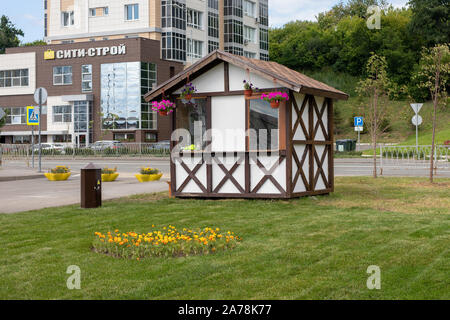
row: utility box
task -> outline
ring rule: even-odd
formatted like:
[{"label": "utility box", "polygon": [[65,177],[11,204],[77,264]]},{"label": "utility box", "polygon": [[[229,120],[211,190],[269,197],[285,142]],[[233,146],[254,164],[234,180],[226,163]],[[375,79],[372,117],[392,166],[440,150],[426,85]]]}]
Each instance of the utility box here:
[{"label": "utility box", "polygon": [[81,169],[81,208],[96,208],[102,206],[102,188],[101,169],[97,167],[92,163],[89,163],[87,166]]}]

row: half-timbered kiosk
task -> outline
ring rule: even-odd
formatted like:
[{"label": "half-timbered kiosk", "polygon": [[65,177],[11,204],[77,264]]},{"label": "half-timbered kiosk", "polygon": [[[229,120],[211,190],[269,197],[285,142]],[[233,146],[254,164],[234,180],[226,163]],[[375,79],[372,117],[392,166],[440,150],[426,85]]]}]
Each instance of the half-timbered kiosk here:
[{"label": "half-timbered kiosk", "polygon": [[[310,195],[327,194],[334,191],[333,146],[333,99],[348,99],[347,94],[274,62],[256,60],[219,51],[215,51],[156,88],[145,96],[146,101],[156,101],[167,99],[177,103],[175,111],[169,115],[172,125],[172,135],[171,187],[173,195],[179,197],[232,198],[289,198]],[[290,100],[283,101],[276,110],[267,102],[261,99],[261,94],[272,92],[286,92]],[[197,90],[190,102],[180,98],[183,88],[191,82]],[[250,96],[244,96],[243,80],[252,82],[256,88]]]}]

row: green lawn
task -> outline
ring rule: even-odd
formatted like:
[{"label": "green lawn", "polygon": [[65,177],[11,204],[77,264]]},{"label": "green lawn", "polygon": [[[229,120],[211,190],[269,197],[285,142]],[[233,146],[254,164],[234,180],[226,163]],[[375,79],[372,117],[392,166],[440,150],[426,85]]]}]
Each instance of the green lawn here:
[{"label": "green lawn", "polygon": [[[101,209],[84,210],[71,206],[0,216],[0,299],[264,299],[450,299],[450,214],[449,179],[440,179],[436,185],[430,185],[425,179],[395,178],[336,178],[336,193],[329,196],[306,198],[287,201],[241,200],[218,200],[214,201],[169,199],[163,194],[138,196],[106,202]],[[182,258],[135,260],[125,260],[95,253],[90,250],[95,231],[147,231],[154,224],[159,227],[171,224],[179,228],[219,227],[223,230],[232,230],[244,239],[236,249],[211,255]],[[68,265],[78,265],[81,269],[81,290],[67,290],[66,285]],[[381,269],[381,290],[367,290],[367,267],[371,265],[378,265]]]}]

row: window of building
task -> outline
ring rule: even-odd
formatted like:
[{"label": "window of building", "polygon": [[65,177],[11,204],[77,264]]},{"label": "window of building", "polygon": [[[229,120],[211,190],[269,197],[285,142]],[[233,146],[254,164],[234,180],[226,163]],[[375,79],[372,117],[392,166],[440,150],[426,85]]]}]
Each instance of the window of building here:
[{"label": "window of building", "polygon": [[115,140],[120,141],[131,142],[135,141],[135,134],[133,133],[114,133],[113,138]]},{"label": "window of building", "polygon": [[260,53],[260,60],[267,61],[271,60],[269,59],[269,55],[265,53]]},{"label": "window of building", "polygon": [[27,144],[31,143],[31,136],[15,136],[17,135],[13,136],[13,144]]},{"label": "window of building", "polygon": [[187,12],[187,26],[197,29],[203,29],[203,13],[199,11],[192,9],[188,9]]},{"label": "window of building", "polygon": [[92,141],[92,126],[89,126],[89,119],[92,118],[92,102],[86,101],[75,101],[74,104],[74,132],[77,133],[85,133],[89,132],[89,140]]},{"label": "window of building", "polygon": [[56,123],[68,123],[72,122],[72,109],[70,105],[63,105],[59,106],[53,106],[53,122]]},{"label": "window of building", "polygon": [[268,51],[269,49],[268,31],[267,29],[260,28],[260,49],[263,50]]},{"label": "window of building", "polygon": [[92,65],[82,65],[82,92],[91,92],[92,90]]},{"label": "window of building", "polygon": [[109,8],[107,7],[98,7],[96,8],[90,8],[89,11],[89,15],[90,17],[94,17],[99,16],[97,17],[103,16],[107,16],[109,13]]},{"label": "window of building", "polygon": [[256,43],[256,38],[255,33],[256,35],[256,29],[246,26],[244,26],[244,43]]},{"label": "window of building", "polygon": [[26,124],[26,107],[13,107],[11,108],[3,108],[6,114],[6,124],[13,124],[11,125],[18,124]]},{"label": "window of building", "polygon": [[[143,96],[157,86],[157,68],[156,64],[141,62],[141,94]],[[141,106],[141,129],[157,129],[157,116],[156,112],[151,109],[151,104],[146,102],[142,97]]]},{"label": "window of building", "polygon": [[247,51],[244,51],[244,55],[245,57],[255,59],[256,57],[256,53]]},{"label": "window of building", "polygon": [[0,88],[7,87],[24,87],[29,85],[29,73],[28,69],[16,69],[14,70],[8,70],[0,71]]},{"label": "window of building", "polygon": [[162,32],[162,58],[168,60],[182,61],[186,61],[186,35],[184,34],[173,32]]},{"label": "window of building", "polygon": [[250,131],[249,140],[249,150],[278,150],[279,146],[278,135],[278,120],[279,116],[278,109],[271,108],[269,103],[260,99],[249,100],[250,106],[249,127]]},{"label": "window of building", "polygon": [[53,84],[56,85],[68,85],[72,84],[72,67],[70,66],[59,66],[57,67],[53,67]]},{"label": "window of building", "polygon": [[189,131],[190,136],[186,137],[186,141],[180,141],[179,147],[183,148],[195,145],[195,150],[203,150],[206,145],[206,141],[203,141],[203,137],[205,136],[206,128],[206,109],[207,99],[195,99],[197,107],[193,108],[187,108],[182,104],[181,99],[177,101],[176,129],[185,129]]},{"label": "window of building", "polygon": [[259,23],[264,26],[268,27],[269,23],[268,22],[268,5],[267,0],[265,1],[260,0],[259,7]]},{"label": "window of building", "polygon": [[217,13],[209,12],[208,13],[208,36],[210,37],[219,38],[219,16]]},{"label": "window of building", "polygon": [[210,53],[218,49],[219,49],[219,42],[209,40],[208,43],[208,53]]},{"label": "window of building", "polygon": [[44,36],[47,37],[48,35],[48,16],[46,12],[44,15]]},{"label": "window of building", "polygon": [[256,17],[256,12],[255,7],[256,9],[256,5],[254,2],[246,0],[243,1],[243,6],[244,14],[251,17]]},{"label": "window of building", "polygon": [[243,16],[243,0],[224,0],[224,15],[227,16],[234,16],[242,18]]},{"label": "window of building", "polygon": [[68,143],[72,142],[72,135],[67,134],[65,135],[54,135],[53,138],[53,142],[56,143]]},{"label": "window of building", "polygon": [[151,90],[156,84],[157,80],[157,72],[156,65],[151,63],[137,62],[126,62],[122,63],[101,64],[101,103],[102,125],[103,129],[123,130],[140,129],[156,129],[157,121],[155,112],[151,109],[150,104],[143,99],[143,96]]},{"label": "window of building", "polygon": [[203,56],[203,42],[201,41],[188,39],[187,44],[187,54],[189,57],[196,58],[202,58]]},{"label": "window of building", "polygon": [[132,4],[128,5],[125,5],[125,20],[129,21],[134,20],[138,20],[139,18],[139,4]]},{"label": "window of building", "polygon": [[218,0],[208,0],[208,8],[218,10]]},{"label": "window of building", "polygon": [[224,39],[225,43],[230,43],[243,44],[243,22],[236,19],[225,19],[224,28]]},{"label": "window of building", "polygon": [[62,26],[68,27],[69,26],[73,26],[74,24],[74,11],[68,11],[66,12],[61,12],[61,22]]},{"label": "window of building", "polygon": [[145,135],[145,141],[148,142],[156,142],[157,140],[157,135],[156,133],[146,132]]}]

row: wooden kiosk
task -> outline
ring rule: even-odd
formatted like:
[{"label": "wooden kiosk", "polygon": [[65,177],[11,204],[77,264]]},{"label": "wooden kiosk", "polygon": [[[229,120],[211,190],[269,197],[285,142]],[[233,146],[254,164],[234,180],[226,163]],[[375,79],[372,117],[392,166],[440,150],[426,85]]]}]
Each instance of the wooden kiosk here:
[{"label": "wooden kiosk", "polygon": [[[177,197],[227,198],[289,198],[312,195],[327,194],[334,191],[333,144],[333,99],[349,99],[347,94],[274,62],[261,61],[219,51],[215,51],[156,88],[144,97],[147,102],[168,99],[176,103],[176,110],[171,114],[172,132],[171,191]],[[286,92],[290,99],[282,102],[277,109],[272,108],[268,102],[261,100],[261,94],[271,92]],[[190,103],[179,97],[184,86],[191,83],[198,89]],[[244,95],[243,80],[249,81],[257,87],[248,97]],[[189,132],[188,137],[178,134],[178,131]]]}]

